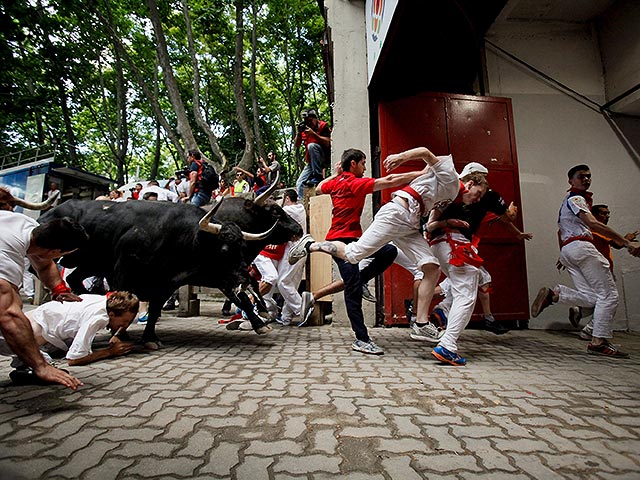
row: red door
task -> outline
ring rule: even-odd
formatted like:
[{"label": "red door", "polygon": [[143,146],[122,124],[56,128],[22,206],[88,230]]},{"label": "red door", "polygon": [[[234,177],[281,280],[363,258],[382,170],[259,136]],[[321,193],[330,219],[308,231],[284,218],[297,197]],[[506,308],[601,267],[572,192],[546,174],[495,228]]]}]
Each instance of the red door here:
[{"label": "red door", "polygon": [[[452,154],[458,172],[467,163],[472,161],[481,163],[489,169],[488,180],[492,189],[500,193],[507,203],[512,201],[520,208],[516,224],[522,231],[522,213],[511,103],[511,99],[430,93],[379,104],[379,112],[381,174],[387,174],[381,162],[387,155],[418,146],[426,146],[436,155]],[[485,262],[485,266],[493,277],[492,312],[497,320],[525,320],[529,319],[528,296],[524,245],[499,224],[479,230],[481,235],[480,253]],[[403,269],[394,264],[385,274],[385,325],[406,324],[405,300],[412,298],[412,277]],[[421,162],[401,166],[402,171],[411,170],[425,166]],[[390,190],[382,193],[383,202],[390,200]],[[480,318],[481,311],[479,303],[473,317]]]}]

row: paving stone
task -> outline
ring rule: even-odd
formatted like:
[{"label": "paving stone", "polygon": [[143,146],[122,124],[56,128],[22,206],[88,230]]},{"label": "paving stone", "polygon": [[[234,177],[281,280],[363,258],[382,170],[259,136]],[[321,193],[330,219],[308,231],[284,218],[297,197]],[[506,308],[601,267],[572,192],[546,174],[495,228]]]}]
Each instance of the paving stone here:
[{"label": "paving stone", "polygon": [[[182,319],[166,315],[157,327],[160,336],[167,339],[165,348],[157,352],[129,356],[76,369],[86,385],[75,393],[58,387],[16,387],[0,380],[0,479],[100,480],[258,479],[281,480],[435,478],[439,480],[486,479],[636,479],[640,468],[640,354],[640,334],[619,334],[632,357],[623,364],[587,356],[572,332],[515,331],[497,339],[481,331],[465,331],[465,354],[470,359],[467,368],[453,369],[433,361],[424,345],[408,340],[406,329],[379,329],[375,337],[385,349],[385,356],[376,359],[350,351],[353,334],[344,318],[330,326],[283,329],[276,328],[267,336],[228,331],[206,316]],[[565,351],[562,368],[539,361],[541,350]],[[9,372],[9,359],[0,358],[0,367]],[[133,326],[133,335],[140,335],[143,327]]]},{"label": "paving stone", "polygon": [[118,445],[111,442],[103,441],[96,441],[81,450],[76,452],[68,458],[65,464],[49,472],[50,475],[59,475],[68,478],[74,479],[79,478],[84,471],[94,467],[99,466],[101,461],[106,453],[118,447]]},{"label": "paving stone", "polygon": [[482,470],[476,459],[470,455],[440,454],[435,454],[431,455],[415,455],[417,463],[416,470],[420,472],[426,472],[428,471],[442,473],[450,473],[467,470],[468,471],[478,472]]},{"label": "paving stone", "polygon": [[256,441],[252,442],[244,452],[248,455],[275,456],[285,454],[300,454],[303,452],[302,447],[300,444],[290,440],[282,440],[280,441],[268,442]]},{"label": "paving stone", "polygon": [[284,455],[278,458],[274,466],[274,472],[285,472],[293,474],[301,474],[319,472],[337,473],[340,471],[339,467],[340,461],[337,457],[317,454],[315,455],[302,455],[298,456]]},{"label": "paving stone", "polygon": [[236,469],[236,478],[250,480],[267,480],[271,479],[269,471],[275,460],[261,457],[248,456],[244,458],[243,464]]},{"label": "paving stone", "polygon": [[156,457],[148,456],[139,459],[137,464],[130,467],[124,470],[126,475],[136,475],[145,478],[161,477],[173,475],[180,477],[192,477],[195,469],[202,465],[202,460],[185,457],[176,457],[168,459],[161,459]]}]

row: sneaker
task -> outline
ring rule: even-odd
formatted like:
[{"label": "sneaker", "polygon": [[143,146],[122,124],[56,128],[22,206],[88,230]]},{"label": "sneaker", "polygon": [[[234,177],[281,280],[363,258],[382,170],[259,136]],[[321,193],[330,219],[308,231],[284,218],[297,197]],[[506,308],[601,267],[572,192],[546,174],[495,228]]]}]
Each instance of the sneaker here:
[{"label": "sneaker", "polygon": [[253,327],[250,321],[248,320],[244,320],[238,325],[238,329],[241,330],[245,331],[249,331],[253,330]]},{"label": "sneaker", "polygon": [[372,341],[366,342],[359,340],[355,340],[352,344],[352,350],[367,354],[376,355],[383,355],[384,351]]},{"label": "sneaker", "polygon": [[231,316],[232,314],[230,310],[222,310],[221,313],[221,315],[226,316]]},{"label": "sneaker", "polygon": [[264,298],[264,302],[267,308],[267,312],[272,319],[276,319],[280,313],[280,310],[276,302],[273,298]]},{"label": "sneaker", "polygon": [[489,317],[485,317],[483,321],[483,327],[484,329],[497,335],[501,335],[509,332],[509,329],[499,322],[497,322],[493,316]]},{"label": "sneaker", "polygon": [[283,326],[290,326],[291,324],[291,320],[288,319],[284,319],[280,316],[279,316],[275,318],[275,321],[279,324]]},{"label": "sneaker", "polygon": [[411,339],[421,341],[426,341],[434,343],[438,343],[440,339],[444,334],[444,330],[441,330],[431,323],[427,323],[421,327],[415,324],[411,327],[412,332],[410,335]]},{"label": "sneaker", "polygon": [[176,305],[174,301],[172,300],[169,301],[163,305],[162,310],[165,311],[172,311],[176,309]]},{"label": "sneaker", "polygon": [[307,248],[307,244],[315,241],[310,234],[304,234],[298,241],[294,243],[290,249],[288,258],[289,264],[293,265],[303,258],[307,256],[308,252]]},{"label": "sneaker", "polygon": [[367,301],[374,303],[377,301],[376,298],[370,291],[367,284],[363,284],[362,287],[362,298]]},{"label": "sneaker", "polygon": [[139,315],[138,318],[137,322],[140,324],[143,324],[147,322],[148,318],[148,312],[144,312],[144,313]]},{"label": "sneaker", "polygon": [[312,293],[306,291],[302,293],[302,299],[300,319],[301,319],[298,325],[299,327],[305,325],[309,319],[314,310],[315,300]]},{"label": "sneaker", "polygon": [[598,355],[606,356],[616,358],[629,358],[629,354],[625,352],[620,351],[617,347],[610,343],[606,341],[599,345],[595,345],[591,343],[588,344],[587,349],[587,353],[591,354]]},{"label": "sneaker", "polygon": [[459,356],[456,352],[452,352],[444,347],[440,346],[436,346],[431,352],[433,356],[442,362],[450,364],[456,366],[462,366],[466,365],[466,359]]},{"label": "sneaker", "polygon": [[576,328],[579,327],[581,319],[582,319],[582,312],[580,307],[574,306],[569,308],[569,320],[572,326]]},{"label": "sneaker", "polygon": [[[27,385],[36,385],[43,386],[50,385],[54,385],[58,382],[51,382],[44,380],[36,375],[32,368],[24,368],[20,369],[17,369],[10,372],[9,376],[13,384],[18,386]],[[68,370],[60,369],[66,373],[69,373]]]},{"label": "sneaker", "polygon": [[553,300],[553,291],[546,287],[542,287],[539,291],[531,307],[531,315],[534,319],[546,308],[554,303]]},{"label": "sneaker", "polygon": [[237,330],[241,327],[239,326],[245,321],[241,318],[239,318],[231,321],[227,323],[225,328],[228,330]]},{"label": "sneaker", "polygon": [[433,324],[438,326],[442,328],[446,328],[447,322],[447,316],[441,308],[434,308],[430,316],[430,319]]},{"label": "sneaker", "polygon": [[587,325],[579,332],[578,337],[583,340],[587,341],[591,341],[593,332],[593,328],[591,325]]}]

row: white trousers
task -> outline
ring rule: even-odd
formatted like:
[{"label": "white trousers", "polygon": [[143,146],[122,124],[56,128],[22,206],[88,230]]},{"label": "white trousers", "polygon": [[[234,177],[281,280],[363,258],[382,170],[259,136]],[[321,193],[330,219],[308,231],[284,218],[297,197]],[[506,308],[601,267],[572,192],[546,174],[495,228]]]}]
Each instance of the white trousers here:
[{"label": "white trousers", "polygon": [[[453,299],[452,295],[450,282],[448,278],[446,278],[438,285],[441,287],[444,297],[442,301],[435,307],[441,309],[448,318]],[[489,284],[492,280],[491,276],[487,270],[483,267],[478,268],[478,277],[479,275],[478,283],[479,287]]]},{"label": "white trousers", "polygon": [[284,300],[282,312],[282,319],[290,321],[301,314],[301,295],[297,292],[302,278],[305,262],[298,262],[294,265],[290,265],[288,261],[288,256],[291,246],[291,242],[288,242],[282,260],[274,260],[259,254],[254,261],[256,268],[260,271],[263,281],[270,283],[273,287],[265,297],[272,298],[275,288],[279,291]]},{"label": "white trousers", "polygon": [[[480,275],[479,268],[470,265],[454,266],[448,263],[450,258],[451,248],[448,242],[444,241],[432,246],[433,251],[439,260],[442,271],[448,277],[451,291],[451,296],[452,301],[445,332],[440,340],[439,345],[453,352],[457,352],[457,340],[468,324],[472,315],[477,296]],[[452,238],[458,241],[465,241],[465,236],[453,234]]]},{"label": "white trousers", "polygon": [[618,304],[618,293],[613,276],[609,268],[609,261],[602,255],[598,251],[592,243],[583,241],[574,241],[562,247],[560,254],[561,263],[565,266],[573,281],[575,289],[560,284],[556,288],[559,293],[559,301],[564,304],[575,305],[586,308],[593,308],[593,336],[600,338],[613,338],[613,320]]},{"label": "white trousers", "polygon": [[359,240],[348,244],[345,250],[346,258],[350,263],[355,264],[376,252],[383,246],[392,241],[397,248],[405,253],[410,262],[420,268],[428,263],[438,265],[438,260],[434,255],[430,247],[418,229],[414,227],[410,212],[402,206],[392,201],[384,205],[377,213],[372,224],[368,227]]}]

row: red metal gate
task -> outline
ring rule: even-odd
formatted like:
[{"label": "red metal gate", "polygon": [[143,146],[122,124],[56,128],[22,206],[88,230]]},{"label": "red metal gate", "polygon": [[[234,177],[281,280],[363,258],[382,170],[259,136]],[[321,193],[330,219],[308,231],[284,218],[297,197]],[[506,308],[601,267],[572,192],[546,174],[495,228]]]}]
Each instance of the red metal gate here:
[{"label": "red metal gate", "polygon": [[[489,169],[488,179],[492,189],[500,193],[507,203],[513,201],[520,209],[515,224],[522,230],[522,211],[511,103],[510,99],[504,98],[428,93],[398,100],[379,103],[379,121],[381,161],[389,154],[420,146],[426,146],[436,155],[452,154],[458,172],[467,163],[472,161],[481,163]],[[485,266],[493,277],[492,312],[497,320],[527,320],[529,316],[529,307],[524,244],[500,225],[480,229],[482,240],[479,251],[485,262]],[[412,298],[412,277],[403,269],[394,264],[385,274],[385,325],[407,324],[404,301]],[[403,165],[398,171],[413,170],[425,166],[421,161]],[[390,200],[390,190],[382,193],[382,201]],[[473,316],[477,319],[481,311],[479,303]],[[381,174],[387,174],[381,163],[380,168]]]}]

